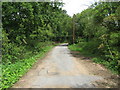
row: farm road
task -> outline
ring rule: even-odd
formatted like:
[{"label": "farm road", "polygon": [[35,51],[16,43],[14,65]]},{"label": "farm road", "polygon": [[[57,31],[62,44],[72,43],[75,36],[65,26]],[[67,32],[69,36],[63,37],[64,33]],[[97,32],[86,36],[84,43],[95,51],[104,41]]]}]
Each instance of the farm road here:
[{"label": "farm road", "polygon": [[34,65],[32,69],[28,71],[28,73],[21,78],[13,87],[14,88],[92,88],[96,87],[91,83],[97,80],[103,79],[102,78],[101,76],[91,75],[88,72],[83,65],[78,62],[75,57],[72,56],[70,50],[68,48],[66,43],[64,44],[62,44],[53,48],[42,61],[38,61],[36,65]]}]

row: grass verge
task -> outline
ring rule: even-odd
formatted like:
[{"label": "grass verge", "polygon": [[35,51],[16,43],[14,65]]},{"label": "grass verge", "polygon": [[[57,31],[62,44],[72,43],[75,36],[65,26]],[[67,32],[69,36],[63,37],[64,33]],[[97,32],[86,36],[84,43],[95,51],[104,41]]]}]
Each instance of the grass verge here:
[{"label": "grass verge", "polygon": [[1,64],[0,66],[2,66],[2,82],[0,88],[1,89],[9,88],[23,76],[33,65],[33,64],[37,62],[37,60],[43,58],[47,52],[51,50],[55,45],[50,45],[52,46],[47,46],[43,48],[43,51],[42,51],[36,55],[34,55],[31,57],[26,59],[20,60],[16,61],[18,62],[12,63],[7,63],[3,65]]},{"label": "grass verge", "polygon": [[[91,50],[86,47],[85,49],[84,44],[85,43],[80,43],[78,44],[73,44],[68,46],[69,49],[73,51],[79,51],[80,53],[78,54],[85,56],[86,57],[90,57],[93,62],[104,65],[105,67],[109,69],[112,73],[116,75],[117,74],[118,76],[119,73],[117,67],[119,66],[115,66],[116,64],[115,63],[117,62],[113,61],[109,62],[109,61],[103,59],[100,54],[96,52],[96,53],[91,52],[94,50]],[[89,47],[89,46],[88,45],[88,47]],[[93,47],[94,47],[94,46],[93,45]]]}]

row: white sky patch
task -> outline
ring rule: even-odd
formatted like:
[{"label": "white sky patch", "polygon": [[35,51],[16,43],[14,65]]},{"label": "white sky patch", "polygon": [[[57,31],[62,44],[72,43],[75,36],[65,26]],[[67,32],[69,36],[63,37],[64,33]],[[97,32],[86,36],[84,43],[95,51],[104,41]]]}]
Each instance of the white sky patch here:
[{"label": "white sky patch", "polygon": [[88,8],[88,6],[89,6],[95,2],[95,1],[99,1],[97,0],[63,0],[63,3],[65,3],[64,7],[62,8],[66,10],[68,15],[73,16],[74,14],[82,12],[83,10]]}]

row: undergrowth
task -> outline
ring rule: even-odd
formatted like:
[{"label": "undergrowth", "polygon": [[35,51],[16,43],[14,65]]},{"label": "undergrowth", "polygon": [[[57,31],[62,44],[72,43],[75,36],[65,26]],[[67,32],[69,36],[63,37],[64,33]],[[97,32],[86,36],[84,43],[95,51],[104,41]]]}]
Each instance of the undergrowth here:
[{"label": "undergrowth", "polygon": [[52,49],[53,46],[56,46],[54,45],[50,44],[52,45],[48,45],[47,47],[47,44],[45,48],[44,46],[41,51],[36,54],[33,54],[31,57],[22,59],[21,60],[17,60],[17,62],[11,63],[12,62],[7,62],[6,64],[6,62],[0,65],[2,68],[2,80],[0,88],[1,89],[13,87],[11,86],[21,78],[19,77],[21,77],[32,67],[35,62],[37,62],[38,59],[40,59],[45,56],[46,52],[47,52],[51,49]]},{"label": "undergrowth", "polygon": [[87,57],[90,57],[92,61],[94,61],[96,63],[104,65],[104,66],[110,70],[112,70],[110,71],[114,74],[119,74],[118,69],[119,66],[118,66],[116,61],[111,60],[111,61],[106,60],[105,56],[101,54],[101,52],[95,48],[99,45],[94,44],[96,43],[93,44],[93,42],[80,42],[82,43],[74,44],[68,46],[70,50],[75,51],[79,51],[80,53],[78,54],[83,55]]}]

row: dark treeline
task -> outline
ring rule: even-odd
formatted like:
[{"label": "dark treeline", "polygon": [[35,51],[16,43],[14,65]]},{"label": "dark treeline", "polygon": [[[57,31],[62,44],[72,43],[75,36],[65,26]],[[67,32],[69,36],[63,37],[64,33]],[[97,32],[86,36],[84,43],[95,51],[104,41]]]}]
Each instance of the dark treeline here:
[{"label": "dark treeline", "polygon": [[103,64],[109,68],[113,71],[115,71],[119,74],[118,69],[120,66],[120,2],[96,2],[96,3],[92,5],[87,9],[82,12],[75,15],[74,16],[73,18],[75,25],[74,24],[75,29],[75,33],[74,37],[75,39],[74,43],[76,43],[76,45],[73,45],[69,47],[73,49],[74,51],[75,49],[82,52],[87,55],[90,56],[97,57],[93,59],[96,62],[102,63]]},{"label": "dark treeline", "polygon": [[[24,57],[25,49],[27,48],[32,51],[34,51],[30,53],[36,53],[36,49],[38,52],[41,49],[39,44],[44,43],[50,41],[60,42],[66,40],[68,33],[68,29],[70,28],[69,24],[70,22],[70,18],[66,13],[66,11],[62,10],[61,7],[64,4],[57,2],[56,3],[50,2],[39,2],[41,3],[35,2],[29,3],[21,2],[23,3],[15,2],[8,2],[2,4],[2,14],[3,32],[3,52],[2,50],[3,56],[3,62],[7,62],[9,61],[14,62],[14,61],[19,59]],[[45,45],[47,45],[46,43]],[[22,54],[22,57],[21,56]]]}]

